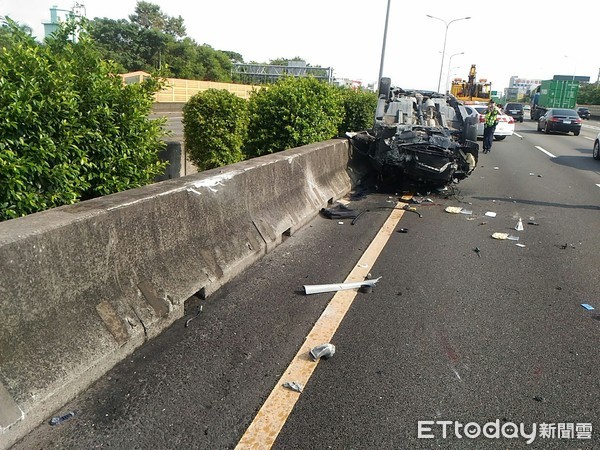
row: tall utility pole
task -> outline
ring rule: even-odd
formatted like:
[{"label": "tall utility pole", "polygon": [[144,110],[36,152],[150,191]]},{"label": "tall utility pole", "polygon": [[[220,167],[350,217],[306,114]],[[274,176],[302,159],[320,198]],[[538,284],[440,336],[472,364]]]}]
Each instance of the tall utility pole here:
[{"label": "tall utility pole", "polygon": [[377,82],[378,90],[380,86],[381,80],[383,74],[383,69],[385,56],[385,52],[387,35],[388,25],[390,6],[391,0],[388,0],[387,4],[387,8],[385,22],[383,39],[381,57],[380,65],[379,74]]},{"label": "tall utility pole", "polygon": [[454,19],[448,22],[441,18],[430,15],[425,15],[428,17],[434,19],[439,20],[444,23],[445,27],[444,41],[443,44],[442,57],[439,76],[437,92],[440,92],[441,81],[444,64],[446,44],[447,40],[448,30],[449,26],[454,22],[461,20],[466,20],[471,18],[470,16]]}]

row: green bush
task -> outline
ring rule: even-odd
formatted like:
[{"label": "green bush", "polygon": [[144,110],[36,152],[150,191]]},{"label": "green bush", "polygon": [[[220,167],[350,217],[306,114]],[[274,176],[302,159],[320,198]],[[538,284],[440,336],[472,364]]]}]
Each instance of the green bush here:
[{"label": "green bush", "polygon": [[191,161],[201,170],[206,170],[234,163],[245,159],[242,147],[246,135],[248,122],[247,101],[226,90],[209,89],[194,96],[187,102],[183,109],[184,139]]},{"label": "green bush", "polygon": [[336,135],[343,118],[342,96],[339,89],[314,78],[299,78],[287,77],[266,88],[254,91],[249,100],[249,116],[248,137],[244,147],[247,154],[252,157],[275,152],[329,139]]},{"label": "green bush", "polygon": [[[164,147],[162,122],[148,119],[155,94],[162,84],[154,78],[138,85],[124,85],[110,63],[100,60],[84,28],[74,23],[68,23],[41,45],[17,27],[10,21],[12,44],[0,50],[0,221],[55,207],[148,184],[166,168],[158,159],[158,151]],[[79,37],[73,43],[75,32]]]},{"label": "green bush", "polygon": [[338,130],[339,134],[342,135],[346,132],[351,131],[361,131],[373,128],[374,119],[377,102],[377,95],[373,92],[341,88],[343,100],[344,112],[344,118]]}]

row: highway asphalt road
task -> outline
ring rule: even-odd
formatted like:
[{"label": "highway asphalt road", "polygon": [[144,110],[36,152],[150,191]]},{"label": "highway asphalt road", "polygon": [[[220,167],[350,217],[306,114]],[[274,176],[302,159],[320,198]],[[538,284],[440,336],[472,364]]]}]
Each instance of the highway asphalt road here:
[{"label": "highway asphalt road", "polygon": [[[433,201],[413,205],[422,216],[406,211],[389,234],[389,240],[367,269],[375,277],[382,277],[371,293],[357,293],[340,322],[331,326],[336,353],[329,359],[312,364],[312,373],[301,394],[287,390],[279,401],[292,408],[290,415],[275,412],[270,427],[258,427],[258,444],[274,441],[274,449],[549,448],[600,448],[600,379],[598,375],[600,319],[600,162],[591,158],[592,140],[598,132],[597,123],[587,123],[580,136],[538,134],[533,121],[517,125],[517,134],[493,145],[491,154],[480,155],[479,166],[471,176],[446,193],[419,193]],[[355,225],[319,216],[242,275],[206,300],[189,300],[187,316],[108,373],[90,389],[55,414],[73,410],[77,415],[59,426],[42,425],[13,448],[17,449],[160,448],[234,449],[257,415],[272,391],[281,392],[280,380],[329,302],[339,294],[304,294],[304,284],[340,283],[363,262],[361,258],[396,205],[397,195],[371,194],[360,200],[352,199],[348,206],[364,212]],[[519,236],[519,241],[492,239],[495,232]],[[473,211],[471,215],[444,211],[449,205]],[[514,230],[520,217],[525,230]],[[307,357],[298,359],[305,367],[311,363]]]}]

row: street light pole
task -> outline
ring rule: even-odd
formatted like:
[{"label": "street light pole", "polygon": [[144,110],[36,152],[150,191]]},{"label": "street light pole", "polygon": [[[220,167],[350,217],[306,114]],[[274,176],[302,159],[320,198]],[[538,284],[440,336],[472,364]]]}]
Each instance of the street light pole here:
[{"label": "street light pole", "polygon": [[450,25],[454,22],[461,20],[466,20],[471,18],[470,16],[454,19],[448,22],[443,19],[430,15],[425,15],[428,17],[434,19],[439,20],[443,22],[445,26],[445,31],[443,47],[442,53],[442,57],[439,76],[438,85],[437,91],[440,92],[441,80],[444,65],[445,53],[447,39],[448,29]]},{"label": "street light pole", "polygon": [[387,5],[386,17],[385,22],[383,39],[381,57],[379,73],[379,78],[378,76],[377,84],[378,88],[380,87],[381,79],[383,75],[383,70],[386,44],[388,25],[390,6],[391,0],[388,0]]},{"label": "street light pole", "polygon": [[452,58],[455,56],[462,55],[464,54],[464,52],[460,52],[458,53],[452,54],[449,58],[447,74],[446,87],[446,92],[449,92],[450,90],[449,88],[450,72],[452,68],[451,65]]}]

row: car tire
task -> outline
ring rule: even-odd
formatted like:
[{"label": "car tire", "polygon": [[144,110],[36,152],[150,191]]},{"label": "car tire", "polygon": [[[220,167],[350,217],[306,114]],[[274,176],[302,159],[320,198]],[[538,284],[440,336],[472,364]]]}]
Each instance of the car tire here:
[{"label": "car tire", "polygon": [[542,131],[542,129],[540,125],[539,120],[537,123],[537,129],[538,133],[540,131]]},{"label": "car tire", "polygon": [[549,134],[550,132],[550,130],[547,123],[546,122],[544,129],[544,133]]},{"label": "car tire", "polygon": [[592,155],[594,160],[600,160],[600,143],[597,139],[594,143],[593,149],[593,153]]},{"label": "car tire", "polygon": [[575,131],[573,132],[574,136],[579,136],[580,132],[581,131]]},{"label": "car tire", "polygon": [[501,141],[505,139],[507,137],[505,136],[501,135],[503,136],[494,136],[494,139],[498,141]]}]

